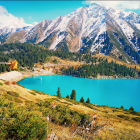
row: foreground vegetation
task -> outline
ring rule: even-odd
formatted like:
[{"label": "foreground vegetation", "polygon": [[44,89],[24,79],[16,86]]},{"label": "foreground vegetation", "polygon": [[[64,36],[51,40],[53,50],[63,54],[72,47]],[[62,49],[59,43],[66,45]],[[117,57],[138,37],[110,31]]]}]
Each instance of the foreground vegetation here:
[{"label": "foreground vegetation", "polygon": [[[130,109],[131,110],[123,109],[123,106],[120,108],[109,107],[105,106],[101,106],[93,104],[92,105],[88,99],[89,104],[84,102],[83,97],[80,101],[72,100],[67,98],[54,96],[50,96],[41,92],[33,90],[28,90],[21,86],[12,83],[8,84],[4,81],[0,81],[0,96],[1,94],[0,103],[0,135],[1,139],[34,139],[43,140],[52,134],[56,134],[59,139],[96,139],[131,139],[138,140],[140,137],[140,127],[139,129],[140,121],[140,113],[135,111],[132,106]],[[98,118],[92,128],[88,125],[95,121],[92,118],[96,116]],[[62,90],[56,90],[56,96]],[[49,117],[49,121],[46,120],[46,117]],[[88,132],[86,128],[90,128]],[[73,96],[70,97],[73,98]]]}]

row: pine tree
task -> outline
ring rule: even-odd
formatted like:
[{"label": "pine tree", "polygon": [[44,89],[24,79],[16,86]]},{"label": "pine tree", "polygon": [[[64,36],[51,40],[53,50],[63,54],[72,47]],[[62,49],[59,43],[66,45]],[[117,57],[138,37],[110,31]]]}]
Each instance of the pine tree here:
[{"label": "pine tree", "polygon": [[4,65],[2,65],[2,72],[5,72],[6,70],[6,66]]},{"label": "pine tree", "polygon": [[74,90],[72,90],[71,97],[71,99],[76,100],[76,91]]},{"label": "pine tree", "polygon": [[80,102],[84,103],[84,99],[85,98],[81,97]]},{"label": "pine tree", "polygon": [[61,97],[60,88],[58,86],[57,97]]},{"label": "pine tree", "polygon": [[134,111],[134,108],[131,106],[129,110]]},{"label": "pine tree", "polygon": [[90,103],[89,97],[86,102],[86,103]]},{"label": "pine tree", "polygon": [[124,107],[122,105],[120,108],[124,109]]},{"label": "pine tree", "polygon": [[66,98],[69,99],[69,95],[67,95]]}]

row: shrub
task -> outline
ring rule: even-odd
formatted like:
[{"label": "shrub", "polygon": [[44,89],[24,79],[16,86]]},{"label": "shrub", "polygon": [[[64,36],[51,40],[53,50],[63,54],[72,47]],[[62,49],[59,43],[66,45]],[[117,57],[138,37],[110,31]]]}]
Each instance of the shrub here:
[{"label": "shrub", "polygon": [[53,61],[55,64],[58,63],[57,59],[54,59]]},{"label": "shrub", "polygon": [[70,124],[76,123],[77,126],[80,122],[78,121],[81,120],[83,116],[86,118],[87,118],[87,115],[79,113],[80,112],[74,111],[72,110],[63,105],[57,105],[54,109],[54,110],[50,112],[50,116],[52,116],[52,121],[57,123],[59,122],[61,124],[65,124],[65,121],[67,125],[72,125]]},{"label": "shrub", "polygon": [[18,103],[23,103],[23,101],[18,98],[17,99],[15,96],[14,101]]},{"label": "shrub", "polygon": [[36,93],[32,92],[30,92],[31,94],[36,95]]},{"label": "shrub", "polygon": [[140,122],[140,118],[138,117],[134,117],[131,119],[137,122]]},{"label": "shrub", "polygon": [[14,85],[16,85],[16,82],[14,81],[11,83]]},{"label": "shrub", "polygon": [[66,98],[64,99],[74,104],[80,104],[80,102],[78,101],[76,101],[69,99]]},{"label": "shrub", "polygon": [[122,115],[117,115],[118,117],[123,118],[126,120],[130,119],[129,118],[128,116]]},{"label": "shrub", "polygon": [[19,94],[15,92],[11,91],[9,91],[6,93],[12,96],[19,97]]},{"label": "shrub", "polygon": [[2,85],[4,84],[0,82],[0,85]]},{"label": "shrub", "polygon": [[122,112],[119,110],[112,110],[114,114],[114,112]]},{"label": "shrub", "polygon": [[[22,108],[22,111],[17,110],[13,109],[11,112],[11,118],[15,118],[14,119],[7,121],[4,122],[4,126],[0,134],[0,137],[4,139],[13,139],[17,140],[30,139],[34,139],[43,140],[46,136],[47,132],[46,131],[47,125],[45,119],[44,117],[44,119],[36,114],[34,112],[34,114],[27,111],[24,111]],[[2,125],[1,122],[0,124]]]},{"label": "shrub", "polygon": [[140,112],[132,111],[130,111],[130,115],[131,114],[135,115],[140,116]]},{"label": "shrub", "polygon": [[69,95],[67,95],[66,98],[69,99]]},{"label": "shrub", "polygon": [[12,91],[8,91],[7,94],[14,96],[13,92]]},{"label": "shrub", "polygon": [[13,99],[14,98],[10,95],[4,95],[6,99],[10,100],[11,102]]},{"label": "shrub", "polygon": [[54,100],[59,101],[61,101],[57,98],[53,98]]},{"label": "shrub", "polygon": [[25,71],[25,69],[21,68],[18,69],[21,71]]},{"label": "shrub", "polygon": [[28,104],[30,104],[34,102],[32,101],[25,101],[26,106]]},{"label": "shrub", "polygon": [[14,96],[17,97],[19,97],[19,93],[14,92]]},{"label": "shrub", "polygon": [[107,111],[103,111],[101,112],[108,113]]},{"label": "shrub", "polygon": [[94,109],[93,105],[92,105],[88,103],[84,103],[84,105],[92,109]]},{"label": "shrub", "polygon": [[10,85],[10,82],[9,81],[5,81],[5,83],[3,84]]},{"label": "shrub", "polygon": [[33,91],[41,95],[46,95],[46,93],[38,91],[32,89],[32,91]]},{"label": "shrub", "polygon": [[42,91],[41,93],[42,95],[46,95],[47,94]]}]

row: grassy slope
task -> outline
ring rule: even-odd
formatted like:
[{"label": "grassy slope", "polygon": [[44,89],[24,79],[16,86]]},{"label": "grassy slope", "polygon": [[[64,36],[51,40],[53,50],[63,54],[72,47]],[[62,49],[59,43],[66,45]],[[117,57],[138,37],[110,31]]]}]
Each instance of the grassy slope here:
[{"label": "grassy slope", "polygon": [[[77,62],[68,60],[64,60],[58,57],[55,56],[49,57],[47,61],[44,63],[53,63],[53,60],[56,59],[57,61],[56,65],[55,63],[53,67],[56,66],[60,67],[67,66],[74,66],[83,65],[83,63],[78,61]],[[99,60],[99,58],[103,58],[108,60],[108,62],[112,62],[111,61],[115,62],[120,65],[126,65],[128,67],[135,68],[136,65],[137,70],[140,70],[140,65],[136,64],[129,64],[114,58],[112,58],[112,57],[100,54],[94,54],[96,55],[92,55],[92,57],[97,57]],[[36,63],[35,66],[39,67],[43,67],[42,66],[40,63]]]},{"label": "grassy slope", "polygon": [[[46,94],[47,95],[41,95],[37,93],[34,95],[30,93],[31,91],[24,88],[18,85],[8,85],[2,84],[4,85],[0,85],[0,94],[7,94],[7,91],[12,91],[17,92],[18,90],[19,96],[18,98],[24,102],[20,105],[26,106],[26,102],[28,101],[32,101],[34,103],[38,102],[38,99],[45,100],[51,100],[56,102],[56,104],[60,104],[65,105],[73,110],[84,113],[84,114],[88,114],[92,116],[94,110],[95,113],[99,116],[99,120],[98,125],[102,125],[107,124],[101,129],[100,130],[100,134],[98,131],[98,135],[94,137],[96,138],[105,139],[135,139],[135,140],[140,138],[140,126],[139,128],[140,122],[136,122],[132,120],[132,117],[138,117],[138,116],[130,114],[128,113],[130,112],[121,109],[117,109],[113,107],[114,108],[104,106],[100,106],[92,105],[92,108],[90,108],[81,103],[77,102],[73,102],[64,98],[60,98],[59,100],[56,96],[50,96]],[[72,127],[68,127],[60,126],[57,124],[50,123],[49,126],[50,130],[49,133],[56,133],[57,136],[61,139],[65,139],[72,138],[72,131],[73,133]],[[117,115],[122,115],[127,116],[126,120],[123,118],[118,117]],[[77,135],[74,136],[73,139],[81,139],[81,137]],[[0,80],[1,83],[4,83],[4,81]],[[21,104],[17,103],[17,106]],[[51,130],[52,127],[52,132]]]},{"label": "grassy slope", "polygon": [[120,65],[126,65],[128,67],[135,68],[135,65],[137,69],[140,70],[140,65],[136,64],[138,65],[133,64],[129,64],[119,60],[113,58],[109,56],[107,56],[100,54],[95,54],[97,55],[93,55],[93,57],[103,58],[108,60],[108,62],[112,62],[111,61],[115,62]]}]

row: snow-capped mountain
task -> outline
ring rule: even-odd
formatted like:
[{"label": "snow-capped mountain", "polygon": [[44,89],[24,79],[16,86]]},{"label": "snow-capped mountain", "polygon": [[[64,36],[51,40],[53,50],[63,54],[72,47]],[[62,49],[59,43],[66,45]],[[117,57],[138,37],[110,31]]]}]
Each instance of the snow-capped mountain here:
[{"label": "snow-capped mountain", "polygon": [[22,18],[18,18],[7,12],[9,11],[5,10],[5,11],[0,13],[0,20],[1,18],[0,23],[0,42],[2,42],[11,35],[11,34],[24,29],[32,25],[28,24],[26,24]]},{"label": "snow-capped mountain", "polygon": [[74,52],[89,52],[93,53],[94,52],[101,53],[107,55],[114,55],[119,58],[124,59],[127,61],[131,61],[131,59],[135,61],[135,63],[140,63],[140,56],[139,58],[140,50],[140,15],[133,12],[125,12],[120,10],[109,8],[109,10],[94,3],[93,4],[83,7],[78,8],[73,12],[69,14],[64,16],[60,16],[53,20],[45,20],[35,25],[29,27],[23,30],[18,31],[10,35],[6,41],[9,42],[13,42],[17,41],[22,42],[29,42],[43,45],[51,50],[58,50]]}]

